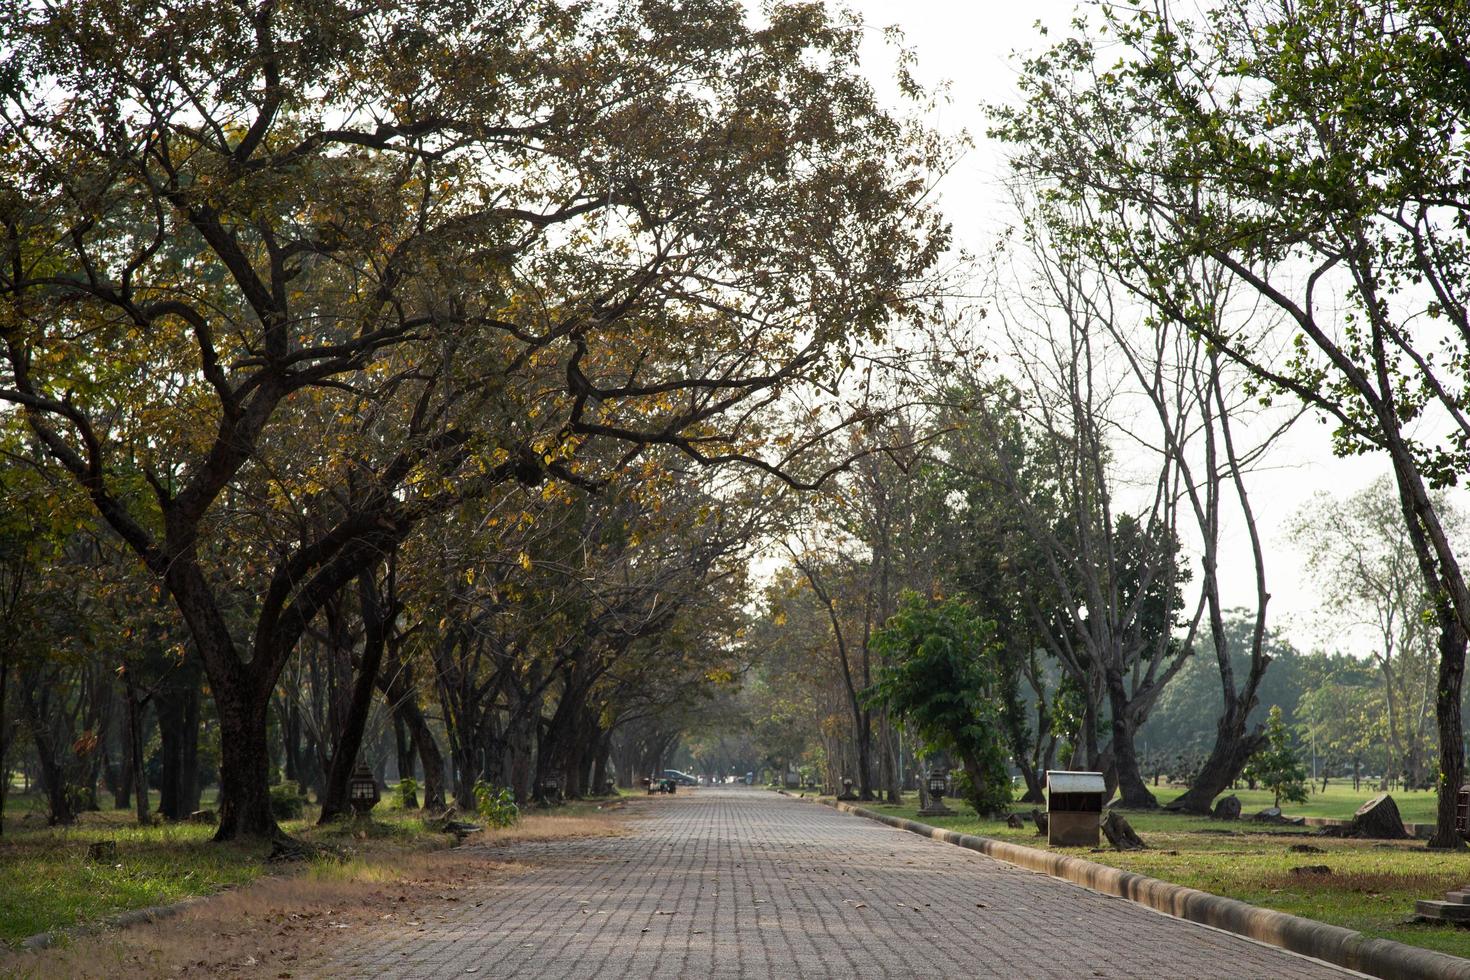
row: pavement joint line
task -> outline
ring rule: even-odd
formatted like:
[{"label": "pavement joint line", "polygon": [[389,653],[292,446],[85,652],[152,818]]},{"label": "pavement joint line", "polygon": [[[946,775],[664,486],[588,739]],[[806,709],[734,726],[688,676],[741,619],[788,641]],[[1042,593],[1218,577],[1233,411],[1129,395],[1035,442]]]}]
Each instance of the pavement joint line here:
[{"label": "pavement joint line", "polygon": [[1121,898],[1163,914],[1385,980],[1470,980],[1470,960],[1389,940],[1369,938],[1357,931],[1269,909],[1089,861],[983,836],[960,833],[834,800],[813,798],[814,802],[924,837],[970,850],[1018,867],[1063,879],[1104,895]]}]

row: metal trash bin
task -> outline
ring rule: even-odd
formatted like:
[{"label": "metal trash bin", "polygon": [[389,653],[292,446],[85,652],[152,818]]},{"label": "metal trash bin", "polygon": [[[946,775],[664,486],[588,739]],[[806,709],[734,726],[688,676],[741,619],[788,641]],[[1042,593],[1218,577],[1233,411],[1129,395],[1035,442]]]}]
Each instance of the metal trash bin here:
[{"label": "metal trash bin", "polygon": [[1098,772],[1048,771],[1046,775],[1048,812],[1048,844],[1054,846],[1098,846],[1100,839],[1100,820],[1106,789],[1104,775]]}]

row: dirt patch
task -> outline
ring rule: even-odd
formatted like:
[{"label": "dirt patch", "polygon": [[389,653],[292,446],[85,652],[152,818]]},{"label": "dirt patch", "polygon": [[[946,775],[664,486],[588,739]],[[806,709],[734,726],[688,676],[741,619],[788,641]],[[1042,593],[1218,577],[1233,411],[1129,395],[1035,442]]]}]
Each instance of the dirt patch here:
[{"label": "dirt patch", "polygon": [[564,839],[621,835],[628,831],[627,816],[637,812],[637,805],[630,807],[619,806],[614,811],[584,815],[548,815],[530,814],[520,820],[515,827],[500,829],[488,829],[466,838],[464,844],[472,846],[490,847]]},{"label": "dirt patch", "polygon": [[27,978],[110,978],[124,975],[154,977],[289,977],[309,975],[322,951],[339,946],[344,936],[389,919],[411,918],[414,910],[430,902],[454,902],[493,879],[523,872],[530,866],[486,849],[520,843],[627,833],[627,815],[595,813],[588,815],[529,814],[515,827],[473,835],[465,842],[472,847],[423,853],[379,847],[342,861],[323,861],[213,896],[169,919],[75,939],[55,948],[34,952],[0,952],[0,976]]}]

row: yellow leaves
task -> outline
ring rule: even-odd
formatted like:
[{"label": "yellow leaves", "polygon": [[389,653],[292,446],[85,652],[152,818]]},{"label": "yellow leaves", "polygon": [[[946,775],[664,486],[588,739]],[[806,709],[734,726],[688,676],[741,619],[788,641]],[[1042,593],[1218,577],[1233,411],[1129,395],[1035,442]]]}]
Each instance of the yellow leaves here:
[{"label": "yellow leaves", "polygon": [[531,571],[533,566],[531,557],[527,552],[521,551],[518,556],[518,563],[523,570],[527,572]]}]

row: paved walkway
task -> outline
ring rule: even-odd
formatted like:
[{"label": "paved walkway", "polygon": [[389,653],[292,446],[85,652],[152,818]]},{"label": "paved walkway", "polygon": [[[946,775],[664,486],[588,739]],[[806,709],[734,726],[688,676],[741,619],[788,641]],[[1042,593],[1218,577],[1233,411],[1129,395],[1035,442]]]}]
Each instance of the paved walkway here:
[{"label": "paved walkway", "polygon": [[505,855],[534,861],[536,870],[487,883],[482,892],[402,918],[338,951],[325,976],[602,978],[623,977],[997,977],[1342,978],[1357,974],[1150,911],[1131,903],[823,807],[757,790],[704,789],[651,800],[635,835],[519,846]]}]

